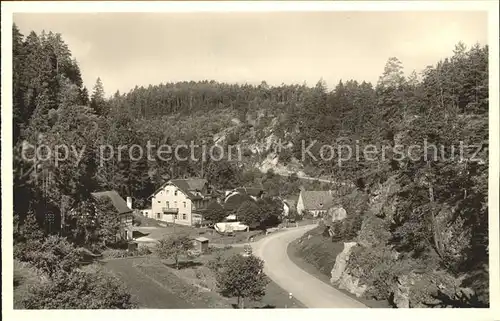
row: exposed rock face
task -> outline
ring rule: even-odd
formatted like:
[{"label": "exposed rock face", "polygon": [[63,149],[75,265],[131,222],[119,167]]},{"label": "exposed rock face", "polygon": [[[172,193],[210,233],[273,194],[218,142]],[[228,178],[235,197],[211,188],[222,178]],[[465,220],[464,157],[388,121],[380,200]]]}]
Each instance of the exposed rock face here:
[{"label": "exposed rock face", "polygon": [[348,273],[344,273],[341,278],[338,284],[339,288],[344,289],[357,296],[357,297],[361,297],[363,295],[367,288],[367,286],[365,285],[360,284],[360,280],[357,278]]},{"label": "exposed rock face", "polygon": [[285,165],[279,162],[279,155],[274,152],[270,152],[266,157],[261,163],[255,163],[255,167],[265,174],[270,169],[274,171],[274,173],[281,175],[291,175],[292,173],[296,173],[298,177],[305,176],[303,172],[298,170],[301,166],[299,162],[296,159],[292,158],[292,160],[289,164]]},{"label": "exposed rock face", "polygon": [[340,207],[335,207],[331,208],[328,210],[328,214],[331,218],[331,222],[340,221],[346,218],[347,217],[347,213],[345,209],[344,208],[339,206]]},{"label": "exposed rock face", "polygon": [[354,294],[358,297],[362,296],[366,289],[366,285],[361,285],[359,279],[352,276],[346,268],[352,248],[358,244],[355,242],[344,243],[344,248],[342,252],[338,254],[336,259],[335,264],[331,272],[331,283],[340,287],[338,288],[344,289]]},{"label": "exposed rock face", "polygon": [[369,211],[371,214],[381,218],[384,218],[390,221],[392,220],[395,209],[395,200],[392,196],[401,188],[397,182],[395,176],[391,177],[372,193],[369,203]]},{"label": "exposed rock face", "polygon": [[398,277],[397,283],[396,290],[395,289],[393,301],[395,305],[399,308],[409,308],[410,306],[410,292],[409,277],[405,275]]},{"label": "exposed rock face", "polygon": [[334,267],[333,268],[331,273],[331,277],[330,281],[333,282],[337,282],[346,269],[348,259],[350,254],[353,247],[357,245],[357,243],[355,242],[347,242],[349,243],[344,243],[344,247],[343,251],[339,254],[337,256]]}]

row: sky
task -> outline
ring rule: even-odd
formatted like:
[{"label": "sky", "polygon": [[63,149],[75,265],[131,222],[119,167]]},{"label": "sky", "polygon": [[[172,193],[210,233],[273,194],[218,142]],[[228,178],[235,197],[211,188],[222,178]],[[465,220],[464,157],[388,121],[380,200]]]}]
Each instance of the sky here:
[{"label": "sky", "polygon": [[79,64],[85,85],[91,90],[98,76],[102,80],[107,95],[111,95],[118,90],[122,93],[128,92],[136,86],[146,86],[169,82],[212,79],[222,82],[258,84],[264,80],[271,85],[305,83],[312,86],[322,78],[331,89],[341,80],[351,79],[376,83],[389,57],[397,57],[403,64],[408,75],[413,69],[418,72],[444,58],[452,55],[455,44],[462,40],[468,46],[476,43],[487,44],[487,12],[411,12],[257,12],[219,13],[213,12],[183,13],[14,13],[14,21],[25,36],[32,30],[38,33],[43,30],[60,33]]}]

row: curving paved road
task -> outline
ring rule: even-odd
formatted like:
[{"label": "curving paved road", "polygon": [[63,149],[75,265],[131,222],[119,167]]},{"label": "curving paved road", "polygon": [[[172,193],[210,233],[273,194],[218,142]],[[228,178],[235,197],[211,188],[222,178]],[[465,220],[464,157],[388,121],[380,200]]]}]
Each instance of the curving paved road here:
[{"label": "curving paved road", "polygon": [[287,253],[288,244],[308,231],[316,226],[314,225],[305,226],[284,231],[273,234],[259,241],[252,244],[253,250],[253,254],[263,259],[265,263],[264,272],[276,283],[286,291],[292,293],[294,297],[300,301],[309,308],[366,308],[368,307],[332,287],[301,269],[290,260]]}]

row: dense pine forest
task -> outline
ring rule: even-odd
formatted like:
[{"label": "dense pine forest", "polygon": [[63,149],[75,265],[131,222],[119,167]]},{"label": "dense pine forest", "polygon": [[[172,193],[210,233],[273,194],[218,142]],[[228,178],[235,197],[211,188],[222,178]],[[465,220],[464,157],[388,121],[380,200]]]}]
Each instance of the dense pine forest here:
[{"label": "dense pine forest", "polygon": [[[148,207],[148,196],[168,178],[204,177],[220,190],[243,186],[260,186],[272,196],[286,197],[298,194],[300,189],[335,189],[332,184],[303,181],[296,175],[278,176],[276,168],[280,166],[299,170],[312,177],[327,177],[347,184],[338,197],[348,211],[348,218],[337,226],[337,241],[359,240],[368,229],[376,241],[368,242],[352,260],[358,264],[355,275],[373,289],[367,295],[388,301],[397,276],[425,270],[432,280],[457,279],[457,288],[471,288],[474,294],[463,299],[451,290],[426,290],[426,294],[450,306],[488,306],[488,47],[477,44],[469,47],[461,43],[450,49],[450,56],[408,76],[403,73],[403,62],[390,57],[377,84],[342,79],[331,91],[321,79],[315,86],[304,85],[228,84],[210,80],[157,84],[106,97],[103,83],[98,78],[93,88],[85,88],[82,79],[82,72],[61,35],[50,32],[23,34],[13,25],[13,121],[15,258],[20,262],[42,262],[37,267],[44,269],[62,258],[67,272],[25,298],[23,304],[28,307],[41,307],[53,294],[52,287],[83,278],[90,289],[93,283],[103,289],[122,291],[113,280],[101,279],[91,272],[73,271],[69,256],[76,248],[94,250],[99,246],[105,246],[114,222],[97,219],[87,210],[91,192],[114,189],[124,196],[132,196],[138,207]],[[148,141],[155,145],[168,144],[173,146],[192,141],[228,145],[239,144],[243,148],[241,160],[208,161],[145,159],[136,160],[125,152],[123,159],[99,160],[100,145],[146,145]],[[400,159],[389,153],[385,160],[349,159],[340,164],[332,160],[301,158],[301,141],[318,141],[310,151],[317,156],[321,145],[384,146],[433,144],[445,157],[431,158],[436,149],[426,148],[418,160]],[[30,161],[23,147],[45,145],[53,147],[66,144],[83,153],[77,157],[71,152],[68,160],[55,164],[53,159]],[[112,297],[105,293],[86,307],[131,307],[127,293]],[[70,306],[72,292],[50,298],[61,306]],[[268,145],[279,140],[290,147],[275,152]],[[460,144],[470,146],[462,160],[457,157]],[[277,160],[271,168],[262,168],[269,159]],[[376,277],[370,273],[375,264],[380,271]],[[62,218],[67,226],[61,232]],[[391,193],[381,193],[387,186]]]}]

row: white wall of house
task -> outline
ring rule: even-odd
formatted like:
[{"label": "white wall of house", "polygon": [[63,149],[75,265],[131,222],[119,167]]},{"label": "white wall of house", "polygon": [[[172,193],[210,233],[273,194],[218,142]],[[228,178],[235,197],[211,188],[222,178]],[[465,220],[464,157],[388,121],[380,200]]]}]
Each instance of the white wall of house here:
[{"label": "white wall of house", "polygon": [[187,225],[192,225],[192,201],[179,189],[175,185],[167,184],[152,197],[152,218],[167,222],[174,222],[174,215],[168,214],[163,214],[163,208],[178,208],[178,213],[177,218],[175,218],[175,223]]},{"label": "white wall of house", "polygon": [[313,216],[314,217],[319,217],[317,216],[325,214],[328,212],[325,210],[309,210],[309,211]]},{"label": "white wall of house", "polygon": [[149,218],[153,218],[152,214],[152,212],[153,214],[152,209],[142,209],[144,210],[140,210],[140,213],[145,217]]},{"label": "white wall of house", "polygon": [[122,225],[126,227],[131,227],[133,223],[133,215],[131,214],[122,214],[120,218],[121,222]]},{"label": "white wall of house", "polygon": [[290,210],[289,206],[284,202],[283,203],[283,211],[282,215],[285,217],[288,217]]},{"label": "white wall of house", "polygon": [[304,206],[304,204],[302,196],[302,192],[299,194],[299,198],[297,202],[297,213],[300,215],[302,215],[305,209]]},{"label": "white wall of house", "polygon": [[299,198],[297,202],[297,212],[299,215],[303,215],[304,211],[306,211],[306,210],[314,216],[312,217],[316,217],[323,214],[326,214],[327,212],[326,210],[310,209],[306,209],[304,205],[302,194],[302,191],[299,195]]},{"label": "white wall of house", "polygon": [[132,232],[133,221],[133,217],[132,213],[127,213],[129,214],[121,214],[120,217],[121,228],[119,233],[121,238],[122,237],[126,240],[132,240],[133,237]]}]

